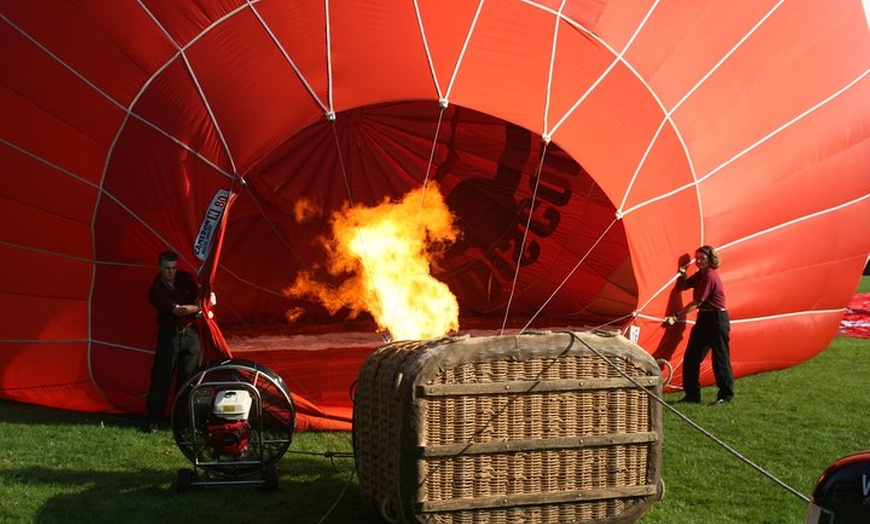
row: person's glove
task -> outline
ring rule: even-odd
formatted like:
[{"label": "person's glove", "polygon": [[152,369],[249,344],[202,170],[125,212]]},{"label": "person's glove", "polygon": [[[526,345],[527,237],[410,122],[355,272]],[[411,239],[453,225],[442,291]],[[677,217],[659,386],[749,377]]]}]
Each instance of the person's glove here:
[{"label": "person's glove", "polygon": [[684,278],[687,276],[687,267],[680,267],[678,270],[679,275]]},{"label": "person's glove", "polygon": [[670,316],[665,317],[664,322],[666,325],[671,326],[675,324],[678,318],[674,315],[672,315]]}]

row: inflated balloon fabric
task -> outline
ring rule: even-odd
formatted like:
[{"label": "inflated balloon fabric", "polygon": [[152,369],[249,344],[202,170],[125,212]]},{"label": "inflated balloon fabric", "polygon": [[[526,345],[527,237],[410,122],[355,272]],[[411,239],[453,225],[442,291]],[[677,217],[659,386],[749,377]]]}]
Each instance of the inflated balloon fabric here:
[{"label": "inflated balloon fabric", "polygon": [[[303,1],[299,0],[45,0],[38,2],[1,0],[0,10],[0,397],[77,410],[142,413],[156,338],[155,314],[146,299],[159,251],[172,249],[218,300],[202,330],[210,359],[242,353],[280,373],[294,394],[300,430],[349,428],[352,383],[362,361],[381,341],[370,318],[328,313],[322,306],[284,293],[302,271],[323,272],[331,215],[345,206],[372,206],[436,181],[462,235],[433,264],[433,276],[448,285],[460,305],[460,329],[511,330],[596,326],[619,329],[675,368],[672,387],[680,387],[680,363],[692,320],[669,327],[661,321],[691,299],[674,288],[678,268],[704,243],[719,248],[732,328],[732,361],[736,376],[787,367],[809,359],[829,345],[870,253],[870,32],[861,0],[496,1],[432,0]],[[713,380],[708,363],[701,380]]]}]

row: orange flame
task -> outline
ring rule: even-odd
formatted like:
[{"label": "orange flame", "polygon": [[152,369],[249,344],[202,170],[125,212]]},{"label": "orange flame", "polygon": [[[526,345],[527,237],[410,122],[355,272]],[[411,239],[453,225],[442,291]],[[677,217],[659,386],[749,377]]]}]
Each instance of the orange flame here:
[{"label": "orange flame", "polygon": [[303,198],[298,200],[294,203],[294,215],[296,222],[301,223],[308,221],[318,216],[321,211],[317,206],[308,199]]},{"label": "orange flame", "polygon": [[381,330],[390,333],[395,340],[420,340],[438,337],[458,329],[458,302],[448,287],[431,275],[431,263],[443,249],[456,240],[458,232],[453,225],[453,218],[436,184],[431,182],[428,187],[413,190],[398,203],[387,200],[375,207],[347,206],[333,215],[332,238],[326,245],[328,253],[327,269],[332,276],[348,276],[337,288],[317,281],[308,273],[301,273],[294,284],[284,292],[289,296],[316,298],[333,314],[346,306],[354,317],[363,311],[370,312]]}]

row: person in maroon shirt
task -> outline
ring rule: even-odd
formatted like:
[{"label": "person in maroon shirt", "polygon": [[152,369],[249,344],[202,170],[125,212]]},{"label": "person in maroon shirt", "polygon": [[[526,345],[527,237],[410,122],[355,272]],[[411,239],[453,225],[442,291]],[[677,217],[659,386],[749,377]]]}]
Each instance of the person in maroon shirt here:
[{"label": "person in maroon shirt", "polygon": [[724,287],[717,271],[720,265],[720,257],[713,247],[706,245],[697,249],[695,253],[695,263],[698,270],[691,276],[687,277],[686,267],[680,267],[677,287],[682,290],[693,289],[693,300],[673,316],[666,317],[665,321],[668,325],[672,325],[691,311],[698,309],[697,321],[692,328],[683,361],[683,385],[685,396],[679,402],[700,403],[701,399],[699,377],[701,363],[711,349],[713,370],[718,390],[716,404],[730,403],[734,395],[732,369],[730,359],[730,321],[726,308]]},{"label": "person in maroon shirt", "polygon": [[147,423],[145,427],[146,432],[152,433],[157,431],[159,422],[164,416],[168,396],[173,380],[177,376],[178,384],[183,384],[194,372],[201,363],[202,353],[197,325],[197,320],[202,316],[199,304],[200,292],[199,286],[191,273],[177,269],[178,255],[171,251],[163,251],[158,257],[159,273],[152,282],[149,292],[149,301],[157,311],[158,337],[154,359],[150,376],[150,385],[146,403]]}]

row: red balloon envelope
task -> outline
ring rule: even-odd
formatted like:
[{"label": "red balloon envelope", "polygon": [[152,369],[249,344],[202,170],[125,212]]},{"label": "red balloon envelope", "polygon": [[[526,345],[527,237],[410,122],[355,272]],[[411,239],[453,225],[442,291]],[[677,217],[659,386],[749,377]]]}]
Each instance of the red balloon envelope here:
[{"label": "red balloon envelope", "polygon": [[[674,362],[676,387],[688,326],[665,328],[661,321],[690,298],[673,287],[680,258],[704,243],[720,247],[732,329],[732,359],[736,376],[792,366],[822,352],[834,335],[870,251],[870,31],[861,1],[559,1],[371,0],[363,2],[203,0],[0,1],[0,312],[0,397],[85,411],[142,412],[156,336],[155,314],[146,299],[159,251],[173,248],[219,300],[206,330],[211,359],[236,353],[279,371],[296,397],[300,429],[348,429],[351,386],[361,362],[380,341],[370,320],[335,314],[282,293],[301,272],[322,268],[330,214],[347,204],[368,205],[399,198],[427,182],[437,182],[462,234],[438,262],[434,275],[449,286],[460,304],[460,328],[517,329],[608,324],[631,335],[654,356]],[[296,220],[301,202],[313,209],[314,220]],[[290,324],[285,312],[301,305],[307,314]],[[708,364],[701,378],[712,381]]]}]

